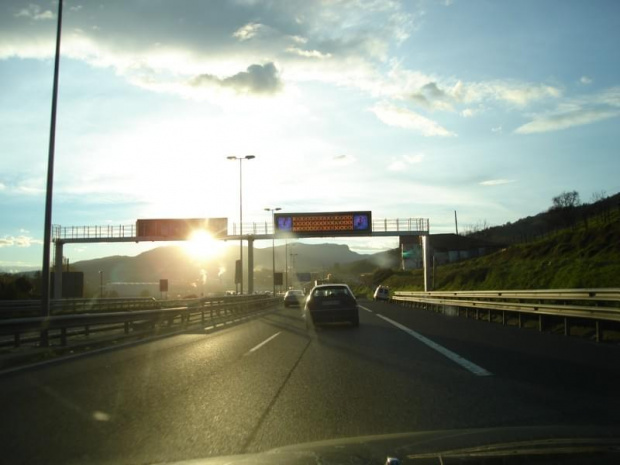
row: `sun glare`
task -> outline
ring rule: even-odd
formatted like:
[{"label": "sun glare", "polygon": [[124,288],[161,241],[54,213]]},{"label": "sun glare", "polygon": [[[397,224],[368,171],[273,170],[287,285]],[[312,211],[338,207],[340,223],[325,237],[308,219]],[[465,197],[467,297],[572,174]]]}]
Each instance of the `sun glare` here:
[{"label": "sun glare", "polygon": [[220,255],[223,251],[225,247],[225,243],[215,239],[205,231],[199,231],[192,232],[190,239],[184,244],[185,251],[193,258],[204,260],[214,258]]}]

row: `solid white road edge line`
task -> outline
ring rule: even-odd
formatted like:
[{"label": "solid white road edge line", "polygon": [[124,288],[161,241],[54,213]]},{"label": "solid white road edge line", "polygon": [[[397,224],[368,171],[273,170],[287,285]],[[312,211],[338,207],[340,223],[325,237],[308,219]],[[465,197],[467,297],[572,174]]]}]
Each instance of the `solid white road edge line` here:
[{"label": "solid white road edge line", "polygon": [[276,337],[282,333],[280,332],[278,332],[262,342],[257,345],[251,349],[245,354],[248,355],[253,352],[259,349],[266,344],[272,340]]},{"label": "solid white road edge line", "polygon": [[358,305],[358,307],[370,313],[372,313],[374,312],[370,309],[360,305]]},{"label": "solid white road edge line", "polygon": [[409,334],[424,344],[440,353],[446,357],[472,373],[479,376],[491,376],[492,373],[483,368],[438,344],[422,335],[391,319],[380,314],[377,314],[377,316]]}]

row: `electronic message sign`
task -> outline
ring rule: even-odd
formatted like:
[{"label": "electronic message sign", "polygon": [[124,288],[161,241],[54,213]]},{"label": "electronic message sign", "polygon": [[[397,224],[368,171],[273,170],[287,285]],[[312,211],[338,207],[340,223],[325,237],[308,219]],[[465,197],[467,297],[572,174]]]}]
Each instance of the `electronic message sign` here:
[{"label": "electronic message sign", "polygon": [[274,215],[275,229],[276,233],[281,233],[296,236],[338,236],[361,235],[369,235],[372,231],[372,220],[370,211],[362,211],[360,212],[335,212],[313,213],[278,213]]},{"label": "electronic message sign", "polygon": [[202,230],[207,232],[216,238],[227,235],[228,222],[227,218],[193,218],[191,219],[139,219],[136,223],[136,234],[138,238],[146,238],[151,237],[164,238],[168,240],[185,240],[189,239],[193,232]]}]

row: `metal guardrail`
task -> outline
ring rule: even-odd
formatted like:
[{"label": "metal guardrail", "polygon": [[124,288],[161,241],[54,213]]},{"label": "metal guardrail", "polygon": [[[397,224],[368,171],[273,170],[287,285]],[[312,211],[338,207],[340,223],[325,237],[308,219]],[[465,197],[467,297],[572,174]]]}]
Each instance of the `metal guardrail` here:
[{"label": "metal guardrail", "polygon": [[155,308],[145,310],[93,313],[84,313],[46,317],[11,318],[0,321],[0,336],[12,336],[9,341],[0,339],[0,345],[18,347],[23,343],[41,343],[41,333],[47,331],[50,339],[60,340],[61,346],[67,346],[69,336],[87,336],[95,332],[122,330],[125,336],[135,332],[153,331],[159,326],[171,327],[175,323],[186,325],[199,322],[204,324],[219,318],[233,315],[239,316],[262,310],[282,300],[278,297],[259,296],[230,296],[218,298],[209,298],[186,301],[184,306],[168,308]]},{"label": "metal guardrail", "polygon": [[[88,313],[93,312],[116,311],[145,310],[158,308],[162,308],[165,301],[159,301],[152,297],[150,298],[106,298],[84,299],[59,299],[51,301],[51,314],[54,315],[68,313]],[[6,301],[0,301],[0,319],[5,319],[11,317],[39,316],[41,312],[41,304],[40,300],[8,300]]]},{"label": "metal guardrail", "polygon": [[620,322],[620,288],[604,288],[602,289],[572,289],[523,291],[519,290],[485,291],[451,291],[417,292],[395,291],[391,300],[400,304],[430,309],[441,312],[455,311],[468,317],[472,309],[476,318],[479,319],[481,310],[485,313],[488,321],[492,321],[494,314],[500,313],[502,323],[506,324],[507,313],[517,313],[519,327],[523,327],[523,316],[537,315],[538,327],[541,332],[545,327],[545,317],[563,318],[564,335],[569,335],[571,319],[591,320],[594,324],[595,338],[598,341],[602,340],[602,322]]}]

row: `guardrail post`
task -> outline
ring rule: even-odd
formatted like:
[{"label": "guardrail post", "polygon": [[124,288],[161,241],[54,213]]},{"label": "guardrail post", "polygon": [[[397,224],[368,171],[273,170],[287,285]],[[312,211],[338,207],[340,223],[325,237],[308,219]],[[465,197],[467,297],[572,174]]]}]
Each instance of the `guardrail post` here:
[{"label": "guardrail post", "polygon": [[62,346],[66,346],[67,344],[67,329],[63,327],[61,330],[61,344]]},{"label": "guardrail post", "polygon": [[85,336],[88,337],[90,336],[90,327],[91,326],[87,325],[85,327]]},{"label": "guardrail post", "polygon": [[596,342],[600,342],[602,338],[602,334],[600,321],[599,320],[595,320],[595,338]]},{"label": "guardrail post", "polygon": [[20,347],[21,343],[21,340],[20,333],[15,333],[14,336],[14,347]]},{"label": "guardrail post", "polygon": [[124,333],[127,334],[129,333],[130,328],[130,324],[127,320],[125,323],[124,321]]},{"label": "guardrail post", "polygon": [[569,336],[570,334],[570,329],[569,322],[567,317],[564,317],[564,334],[565,336]]},{"label": "guardrail post", "polygon": [[502,312],[502,325],[506,325],[506,313],[503,309]]},{"label": "guardrail post", "polygon": [[521,328],[523,327],[522,314],[520,311],[518,314],[518,327]]},{"label": "guardrail post", "polygon": [[544,326],[543,315],[541,315],[539,314],[538,322],[538,326],[539,332],[542,332],[544,330]]}]

